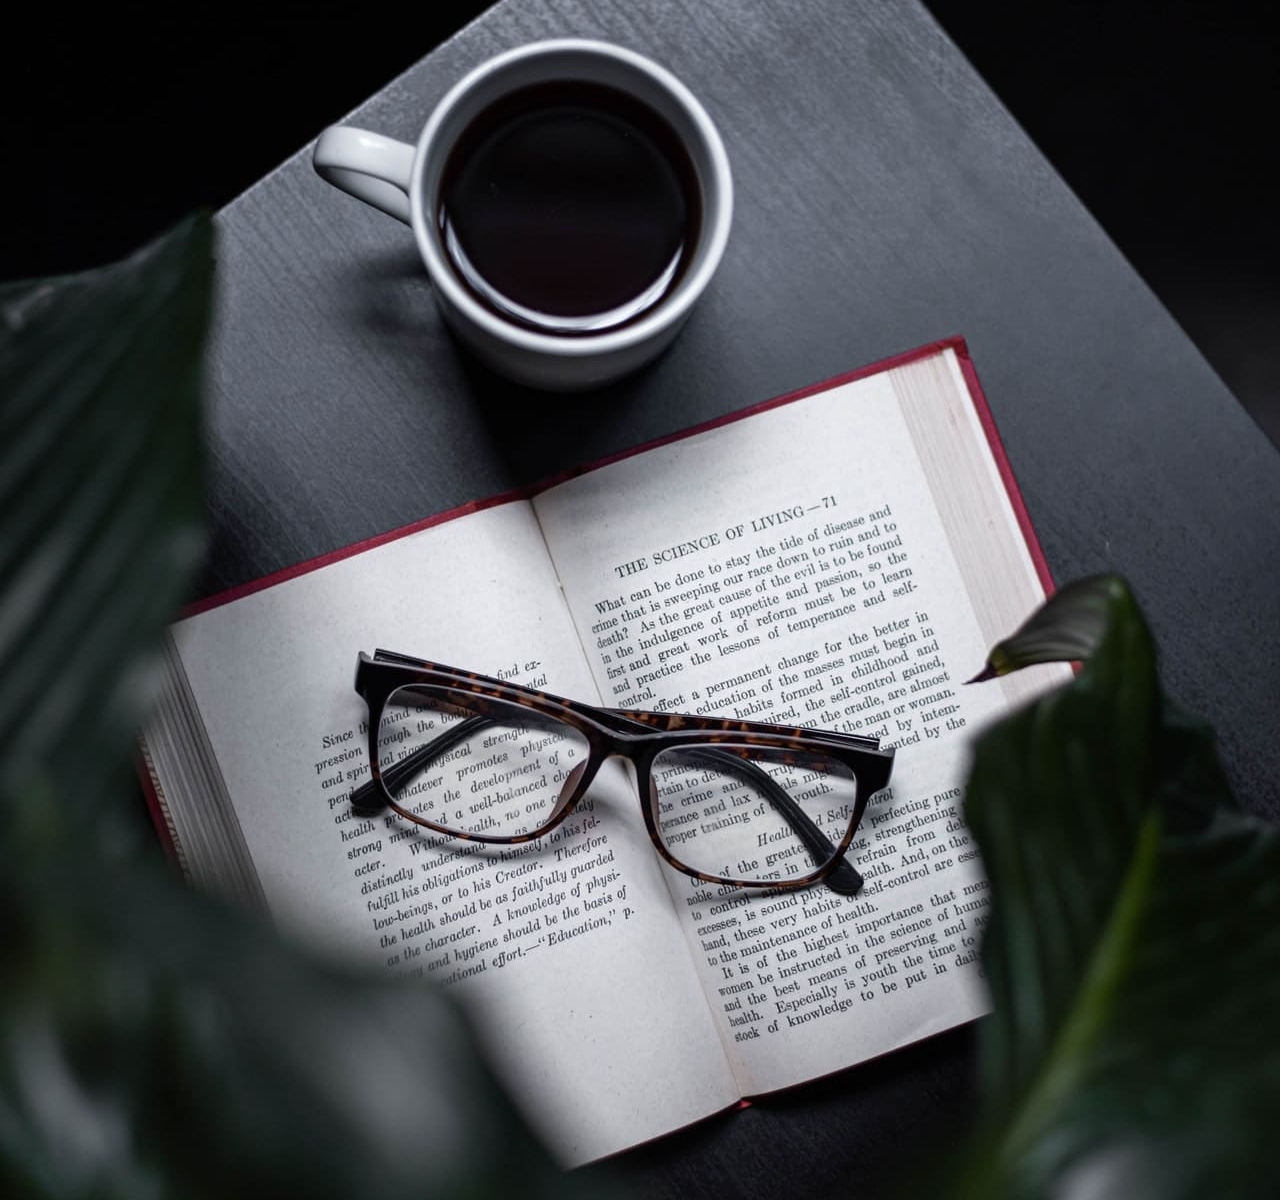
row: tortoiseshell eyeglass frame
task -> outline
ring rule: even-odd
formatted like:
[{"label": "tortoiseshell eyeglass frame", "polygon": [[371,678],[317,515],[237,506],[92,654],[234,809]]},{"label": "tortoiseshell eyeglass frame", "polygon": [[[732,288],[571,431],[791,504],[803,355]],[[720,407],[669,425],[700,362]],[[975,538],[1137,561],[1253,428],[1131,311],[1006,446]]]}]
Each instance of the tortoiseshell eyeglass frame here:
[{"label": "tortoiseshell eyeglass frame", "polygon": [[[644,824],[657,853],[674,869],[701,881],[744,888],[799,889],[821,882],[839,894],[857,894],[863,879],[845,857],[870,798],[889,784],[895,752],[880,748],[876,737],[676,713],[600,708],[513,683],[380,649],[372,656],[359,653],[354,688],[368,706],[368,752],[372,778],[352,792],[351,803],[359,813],[375,813],[388,806],[404,819],[444,835],[477,842],[509,845],[530,842],[550,833],[575,809],[606,759],[615,755],[633,763]],[[533,831],[515,836],[467,833],[435,823],[398,805],[386,778],[399,767],[406,776],[424,764],[412,761],[421,751],[433,758],[487,722],[486,713],[508,719],[510,710],[489,700],[517,705],[576,729],[586,740],[590,751],[546,821]],[[658,796],[651,777],[652,762],[661,751],[676,748],[702,750],[719,765],[752,775],[815,859],[825,856],[812,871],[799,878],[783,880],[745,879],[706,873],[682,863],[664,844],[659,827]],[[748,748],[772,750],[771,760],[787,765],[787,754],[823,755],[847,768],[857,784],[853,810],[842,840],[833,843],[769,776],[751,766]],[[386,702],[397,689],[414,686],[429,688],[472,715],[436,740],[383,771],[378,757],[378,731]]]}]

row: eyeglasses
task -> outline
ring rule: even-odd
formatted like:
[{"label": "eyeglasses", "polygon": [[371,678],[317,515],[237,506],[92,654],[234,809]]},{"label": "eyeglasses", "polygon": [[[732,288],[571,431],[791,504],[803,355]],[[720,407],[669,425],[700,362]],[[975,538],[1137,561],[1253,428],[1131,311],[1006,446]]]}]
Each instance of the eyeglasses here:
[{"label": "eyeglasses", "polygon": [[608,757],[617,756],[633,766],[645,827],[659,854],[672,868],[701,881],[741,887],[800,888],[823,880],[836,893],[855,895],[863,879],[845,857],[870,797],[889,783],[894,754],[872,737],[674,713],[599,708],[512,683],[382,650],[359,656],[354,687],[368,706],[370,781],[352,791],[351,804],[362,814],[389,808],[407,820],[450,837],[506,845],[525,843],[549,834],[575,809]]}]

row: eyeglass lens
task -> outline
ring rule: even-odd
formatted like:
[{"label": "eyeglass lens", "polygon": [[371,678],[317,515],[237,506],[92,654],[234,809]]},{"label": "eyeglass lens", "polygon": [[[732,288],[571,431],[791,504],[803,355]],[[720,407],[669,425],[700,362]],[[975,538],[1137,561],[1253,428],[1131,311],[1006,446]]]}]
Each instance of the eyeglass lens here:
[{"label": "eyeglass lens", "polygon": [[849,768],[823,754],[746,745],[736,746],[715,745],[664,749],[655,758],[650,779],[656,796],[658,833],[673,857],[697,872],[758,882],[786,882],[804,878],[831,860],[855,813],[856,781]]},{"label": "eyeglass lens", "polygon": [[385,704],[377,732],[377,755],[384,784],[397,807],[457,833],[516,838],[533,832],[549,822],[576,782],[575,768],[587,762],[590,744],[580,730],[521,706],[486,696],[473,708],[433,688],[414,685],[397,688]]}]

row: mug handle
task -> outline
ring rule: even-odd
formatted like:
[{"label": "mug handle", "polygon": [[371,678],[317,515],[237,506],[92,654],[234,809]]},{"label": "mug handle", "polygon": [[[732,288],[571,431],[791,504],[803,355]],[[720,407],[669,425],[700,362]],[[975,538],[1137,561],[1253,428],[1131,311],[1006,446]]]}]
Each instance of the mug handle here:
[{"label": "mug handle", "polygon": [[413,146],[379,134],[347,126],[334,126],[322,131],[313,153],[313,166],[320,176],[336,187],[407,224],[411,224],[408,192],[415,150]]}]

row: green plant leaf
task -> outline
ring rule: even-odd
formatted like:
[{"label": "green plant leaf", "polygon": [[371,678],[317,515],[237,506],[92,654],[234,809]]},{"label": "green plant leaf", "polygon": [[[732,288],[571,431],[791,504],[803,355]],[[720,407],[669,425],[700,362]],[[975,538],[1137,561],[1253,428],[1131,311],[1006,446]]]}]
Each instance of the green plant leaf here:
[{"label": "green plant leaf", "polygon": [[[1164,700],[1158,687],[1153,641],[1126,585],[1114,579],[1093,581],[1076,595],[1095,607],[1096,651],[1074,681],[992,728],[977,741],[966,801],[966,816],[981,849],[993,892],[982,953],[994,1007],[981,1038],[986,1112],[975,1146],[950,1179],[953,1194],[988,1197],[1273,1195],[1270,1140],[1280,1089],[1280,833],[1242,814],[1231,799],[1204,726]],[[1029,625],[1041,646],[1081,644],[1078,606],[1059,606],[1059,630],[1047,606]],[[1019,661],[1045,661],[1023,649]]]},{"label": "green plant leaf", "polygon": [[[371,1196],[387,1198],[581,1195],[585,1189],[556,1170],[496,1084],[467,1026],[438,993],[302,955],[269,931],[142,864],[124,875],[110,871],[90,848],[37,821],[23,830],[1,887],[11,936],[0,996],[0,1192],[6,1196],[173,1197],[303,1196],[325,1200]],[[115,804],[119,797],[94,788],[96,801]]]},{"label": "green plant leaf", "polygon": [[200,896],[123,836],[140,801],[129,765],[162,632],[183,592],[199,547],[199,394],[212,271],[210,223],[198,217],[125,263],[82,276],[0,289],[0,374],[0,655],[0,909],[5,931],[0,967],[0,1195],[67,1197],[379,1196],[574,1195],[581,1187],[556,1170],[495,1083],[466,1024],[440,994],[328,962],[281,941],[264,923]]},{"label": "green plant leaf", "polygon": [[211,229],[207,218],[194,218],[124,262],[84,275],[10,286],[0,293],[0,514],[0,662],[0,746],[5,747],[0,778],[11,788],[27,787],[44,776],[65,803],[77,804],[76,780],[110,762],[127,762],[132,735],[146,709],[159,628],[172,616],[201,550],[199,398],[213,265]]},{"label": "green plant leaf", "polygon": [[1086,660],[1097,650],[1107,629],[1107,621],[1117,589],[1125,586],[1113,576],[1098,575],[1069,583],[1057,591],[1012,635],[993,647],[982,671],[968,682],[980,682],[1032,665],[1056,662],[1073,662]]}]

